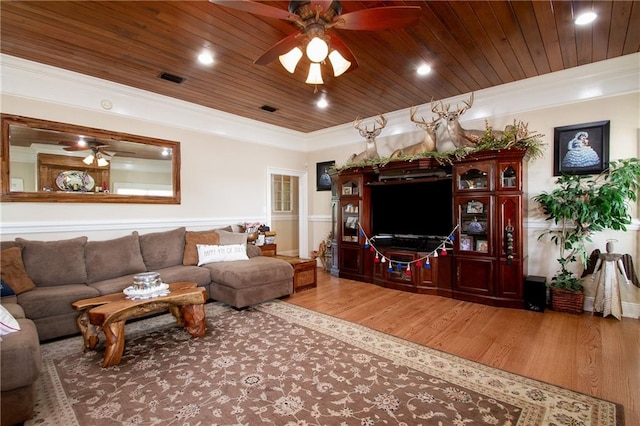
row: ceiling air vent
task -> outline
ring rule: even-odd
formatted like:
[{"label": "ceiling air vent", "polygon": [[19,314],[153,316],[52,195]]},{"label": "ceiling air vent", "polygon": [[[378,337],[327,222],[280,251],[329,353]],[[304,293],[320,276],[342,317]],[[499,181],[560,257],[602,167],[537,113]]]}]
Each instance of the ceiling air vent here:
[{"label": "ceiling air vent", "polygon": [[273,112],[277,111],[277,108],[268,105],[264,105],[259,108],[261,109],[268,112]]},{"label": "ceiling air vent", "polygon": [[183,83],[183,82],[187,79],[182,77],[165,72],[162,72],[159,76],[159,78],[179,84]]}]

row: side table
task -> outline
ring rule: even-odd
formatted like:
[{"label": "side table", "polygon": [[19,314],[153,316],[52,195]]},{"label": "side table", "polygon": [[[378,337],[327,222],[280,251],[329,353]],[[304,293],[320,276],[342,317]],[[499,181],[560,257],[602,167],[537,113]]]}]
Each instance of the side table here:
[{"label": "side table", "polygon": [[275,244],[265,244],[258,247],[262,250],[262,255],[265,256],[273,257],[277,255],[277,245]]},{"label": "side table", "polygon": [[294,269],[294,275],[293,282],[294,292],[306,289],[317,287],[317,265],[315,259],[310,259],[288,256],[276,255],[275,257],[286,261],[292,265]]}]

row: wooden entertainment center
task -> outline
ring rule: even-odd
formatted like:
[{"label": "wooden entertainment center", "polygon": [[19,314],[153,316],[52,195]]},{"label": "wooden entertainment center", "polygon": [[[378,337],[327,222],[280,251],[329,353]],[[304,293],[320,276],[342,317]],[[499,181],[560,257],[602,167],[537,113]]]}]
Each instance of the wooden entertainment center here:
[{"label": "wooden entertainment center", "polygon": [[[333,243],[332,273],[338,276],[406,291],[436,295],[496,306],[523,308],[523,285],[526,254],[523,229],[524,181],[526,162],[526,151],[518,149],[497,151],[483,151],[470,154],[449,164],[441,164],[432,158],[392,162],[378,166],[355,167],[341,170],[333,176],[332,195]],[[413,185],[445,180],[451,181],[451,201],[452,220],[451,235],[428,236],[422,235],[372,235],[375,212],[372,207],[372,188],[384,185]],[[403,221],[407,205],[420,205],[422,209],[437,209],[443,206],[434,205],[429,194],[416,191],[415,198],[410,204],[397,199],[397,221]]]}]

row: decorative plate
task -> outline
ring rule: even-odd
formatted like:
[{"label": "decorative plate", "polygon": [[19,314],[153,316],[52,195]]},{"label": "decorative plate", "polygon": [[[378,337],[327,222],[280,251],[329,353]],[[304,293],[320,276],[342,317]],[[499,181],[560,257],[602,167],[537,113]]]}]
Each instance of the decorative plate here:
[{"label": "decorative plate", "polygon": [[95,182],[93,178],[86,172],[70,170],[62,172],[57,176],[56,181],[57,186],[62,190],[67,191],[89,191],[94,188]]},{"label": "decorative plate", "polygon": [[128,298],[133,300],[142,299],[147,299],[162,296],[169,294],[169,284],[163,283],[156,288],[149,290],[137,290],[132,286],[126,288],[122,291]]}]

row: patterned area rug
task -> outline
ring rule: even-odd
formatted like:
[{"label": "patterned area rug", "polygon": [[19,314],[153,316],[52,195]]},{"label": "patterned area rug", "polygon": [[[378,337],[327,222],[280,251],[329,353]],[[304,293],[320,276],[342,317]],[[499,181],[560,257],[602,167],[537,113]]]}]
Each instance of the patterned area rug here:
[{"label": "patterned area rug", "polygon": [[169,314],[126,324],[127,341],[121,365],[104,369],[100,367],[103,347],[83,354],[81,337],[76,337],[43,345],[44,370],[37,384],[36,414],[26,425],[339,425],[619,425],[623,424],[621,408],[615,404],[482,365],[381,333],[359,325],[314,312],[282,301],[274,301],[240,312],[216,303],[207,304],[207,336],[195,339],[178,327]]}]

